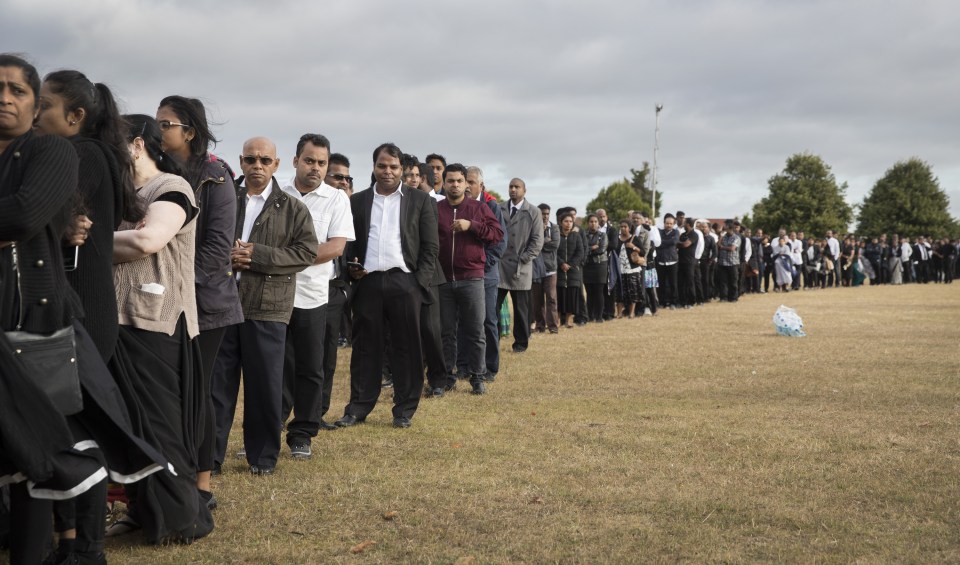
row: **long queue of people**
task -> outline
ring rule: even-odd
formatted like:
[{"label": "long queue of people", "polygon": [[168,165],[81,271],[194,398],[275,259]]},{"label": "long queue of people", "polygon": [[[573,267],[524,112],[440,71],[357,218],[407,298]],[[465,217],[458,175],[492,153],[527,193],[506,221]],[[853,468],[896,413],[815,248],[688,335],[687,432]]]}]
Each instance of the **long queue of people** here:
[{"label": "long queue of people", "polygon": [[[512,304],[512,353],[524,354],[532,332],[558,333],[561,327],[690,307],[716,298],[735,302],[742,292],[759,291],[765,267],[771,264],[777,289],[787,291],[809,250],[819,273],[830,255],[840,266],[832,282],[843,284],[845,251],[832,255],[832,242],[802,247],[802,234],[767,244],[730,221],[723,227],[667,213],[660,228],[638,211],[613,226],[599,209],[578,226],[576,210],[529,203],[524,180],[512,178],[502,204],[485,189],[483,171],[430,154],[423,161],[388,142],[372,151],[373,175],[367,188],[355,191],[348,157],[332,152],[330,139],[313,132],[300,136],[292,161],[294,177],[280,182],[277,145],[268,137],[251,137],[242,146],[237,177],[227,161],[209,152],[216,142],[201,101],[175,94],[161,99],[154,113],[121,115],[110,89],[77,71],[57,71],[44,77],[19,55],[0,54],[0,365],[0,483],[7,491],[11,563],[105,563],[104,536],[140,531],[146,543],[193,542],[214,529],[212,476],[222,474],[242,385],[242,455],[250,474],[266,478],[276,473],[285,445],[291,459],[308,460],[319,433],[359,426],[373,413],[385,386],[393,387],[390,426],[409,429],[422,399],[441,399],[463,383],[473,395],[485,395],[500,371],[501,310]],[[879,259],[921,279],[951,270],[957,256],[940,243],[940,271],[919,266],[935,248],[920,247],[914,260],[902,245],[880,246]],[[328,421],[339,346],[350,343],[349,401],[339,419]],[[128,512],[104,531],[109,484],[121,485]],[[24,338],[44,343],[65,333],[71,337],[57,346],[68,362],[50,364],[51,348],[25,355]],[[853,246],[858,265],[872,264],[873,248]]]},{"label": "long queue of people", "polygon": [[605,209],[594,210],[578,227],[575,208],[559,208],[554,224],[548,204],[540,204],[544,229],[544,247],[536,261],[531,315],[534,331],[556,333],[559,328],[637,315],[655,316],[660,309],[691,308],[714,300],[735,302],[744,294],[861,286],[868,280],[871,285],[933,282],[950,284],[958,274],[959,240],[918,236],[912,242],[893,233],[889,243],[886,234],[870,238],[846,234],[838,239],[830,229],[821,238],[805,237],[804,232],[780,230],[773,239],[760,229],[753,231],[736,220],[717,222],[687,217],[683,211],[665,214],[659,227],[645,213],[632,211],[616,225],[608,220]]}]

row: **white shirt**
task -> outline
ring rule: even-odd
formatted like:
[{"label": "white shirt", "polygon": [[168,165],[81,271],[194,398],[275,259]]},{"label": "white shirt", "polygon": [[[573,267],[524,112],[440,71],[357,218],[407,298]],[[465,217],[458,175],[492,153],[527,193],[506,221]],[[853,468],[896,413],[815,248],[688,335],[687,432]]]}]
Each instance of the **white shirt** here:
[{"label": "white shirt", "polygon": [[381,271],[387,271],[393,268],[399,268],[404,272],[411,272],[405,263],[402,253],[400,225],[400,216],[401,200],[403,196],[403,189],[402,184],[390,196],[383,196],[376,192],[376,185],[370,189],[374,191],[372,205],[366,258],[358,258],[364,262],[364,267],[368,272]]},{"label": "white shirt", "polygon": [[428,195],[432,196],[438,203],[447,199],[446,198],[443,194],[438,193],[434,191],[430,191]]},{"label": "white shirt", "polygon": [[752,258],[753,247],[753,243],[750,237],[744,236],[744,241],[743,243],[745,248],[744,251],[744,261],[747,262]]},{"label": "white shirt", "polygon": [[[304,194],[300,193],[294,185],[294,179],[290,179],[282,188],[284,192],[303,203],[310,212],[318,242],[322,244],[335,237],[342,237],[352,242],[355,238],[352,215],[348,198],[344,192],[324,183],[311,192]],[[328,261],[321,264],[313,264],[297,274],[294,307],[300,309],[314,309],[327,304],[329,282],[334,272],[333,261]]]},{"label": "white shirt", "polygon": [[909,261],[913,253],[912,247],[910,246],[909,242],[905,241],[901,244],[901,261]]},{"label": "white shirt", "polygon": [[[271,178],[263,192],[258,195],[253,195],[247,194],[247,199],[245,209],[244,222],[241,234],[241,241],[248,242],[257,217],[259,216],[272,192],[273,188],[273,180]],[[236,280],[240,280],[242,272],[238,270],[236,274]],[[246,188],[244,183],[241,188]]]},{"label": "white shirt", "polygon": [[698,236],[695,251],[695,259],[700,260],[702,256],[705,246],[705,242],[703,233],[701,231],[694,229]]},{"label": "white shirt", "polygon": [[521,201],[515,204],[511,201],[509,201],[508,211],[508,215],[506,219],[508,222],[515,208],[517,212],[520,212],[525,201],[523,198]]},{"label": "white shirt", "polygon": [[831,255],[834,260],[838,259],[840,256],[840,245],[837,239],[833,237],[829,237],[827,241],[828,248]]}]

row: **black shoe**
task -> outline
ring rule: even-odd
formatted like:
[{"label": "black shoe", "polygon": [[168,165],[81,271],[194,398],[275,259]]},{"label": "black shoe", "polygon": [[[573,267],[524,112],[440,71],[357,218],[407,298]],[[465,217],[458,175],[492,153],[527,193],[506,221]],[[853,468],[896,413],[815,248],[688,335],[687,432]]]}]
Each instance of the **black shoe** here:
[{"label": "black shoe", "polygon": [[480,378],[471,381],[472,390],[471,393],[475,395],[482,395],[486,393],[486,387],[483,380]]},{"label": "black shoe", "polygon": [[312,454],[311,446],[309,441],[302,439],[297,439],[290,446],[291,454],[292,458],[302,460],[307,460],[311,458]]},{"label": "black shoe", "polygon": [[481,377],[484,382],[486,382],[490,383],[494,382],[497,376],[497,373],[492,373],[488,372],[481,376]]},{"label": "black shoe", "polygon": [[218,462],[214,462],[213,467],[211,471],[211,476],[218,476],[222,475],[222,464]]},{"label": "black shoe", "polygon": [[252,475],[259,476],[269,476],[275,473],[275,467],[263,467],[255,465],[250,465],[249,469]]},{"label": "black shoe", "polygon": [[359,418],[351,414],[345,414],[343,417],[335,422],[335,427],[348,427],[353,426],[360,423],[364,421],[364,418]]},{"label": "black shoe", "polygon": [[319,423],[319,428],[322,430],[326,430],[328,431],[337,429],[337,426],[328,422],[323,419],[321,419]]},{"label": "black shoe", "polygon": [[445,391],[443,387],[426,387],[424,396],[428,398],[440,398],[444,396]]},{"label": "black shoe", "polygon": [[393,419],[393,427],[398,428],[408,428],[411,426],[411,422],[410,418],[404,417],[397,417]]},{"label": "black shoe", "polygon": [[457,387],[457,383],[456,379],[451,377],[448,381],[448,384],[443,387],[444,392],[449,392],[455,390]]},{"label": "black shoe", "polygon": [[198,490],[201,502],[205,504],[208,510],[214,510],[218,506],[218,502],[216,498],[212,492],[199,489]]},{"label": "black shoe", "polygon": [[552,334],[557,334],[559,333],[557,328],[551,328],[550,330],[549,328],[549,333]]},{"label": "black shoe", "polygon": [[515,353],[522,353],[526,351],[528,347],[524,346],[518,346],[514,345],[511,350]]}]

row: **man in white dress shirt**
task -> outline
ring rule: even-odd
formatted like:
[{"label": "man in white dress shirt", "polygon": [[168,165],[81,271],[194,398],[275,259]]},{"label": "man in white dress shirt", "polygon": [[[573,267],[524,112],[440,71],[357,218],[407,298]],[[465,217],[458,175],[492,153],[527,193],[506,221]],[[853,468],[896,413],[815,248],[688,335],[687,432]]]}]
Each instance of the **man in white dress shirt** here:
[{"label": "man in white dress shirt", "polygon": [[311,440],[320,430],[321,403],[325,377],[323,363],[329,282],[334,273],[333,260],[342,255],[347,241],[355,240],[352,215],[348,199],[345,193],[323,182],[327,172],[331,145],[325,136],[307,133],[300,138],[293,161],[295,176],[283,186],[283,191],[306,206],[310,213],[318,242],[317,256],[313,265],[296,274],[296,291],[293,311],[287,329],[284,365],[284,407],[283,414],[285,422],[292,410],[293,420],[287,423],[286,441],[294,458],[307,459],[311,457]]}]

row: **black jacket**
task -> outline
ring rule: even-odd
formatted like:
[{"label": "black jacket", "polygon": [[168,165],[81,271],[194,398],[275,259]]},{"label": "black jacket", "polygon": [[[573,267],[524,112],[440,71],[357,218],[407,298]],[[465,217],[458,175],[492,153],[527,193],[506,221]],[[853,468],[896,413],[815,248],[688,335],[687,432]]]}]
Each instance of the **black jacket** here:
[{"label": "black jacket", "polygon": [[[403,184],[401,188],[400,225],[401,249],[406,266],[415,276],[423,291],[424,303],[432,303],[429,287],[434,284],[439,250],[437,208],[433,197]],[[353,216],[356,240],[348,244],[344,254],[351,260],[356,257],[361,263],[365,263],[372,208],[375,188],[371,187],[353,194],[351,198],[351,209]]]},{"label": "black jacket", "polygon": [[[567,235],[560,234],[560,241],[557,253],[557,288],[573,288],[580,287],[582,283],[581,266],[584,255],[583,239],[579,232],[571,232]],[[561,268],[564,263],[568,264],[571,268],[565,272]]]}]

